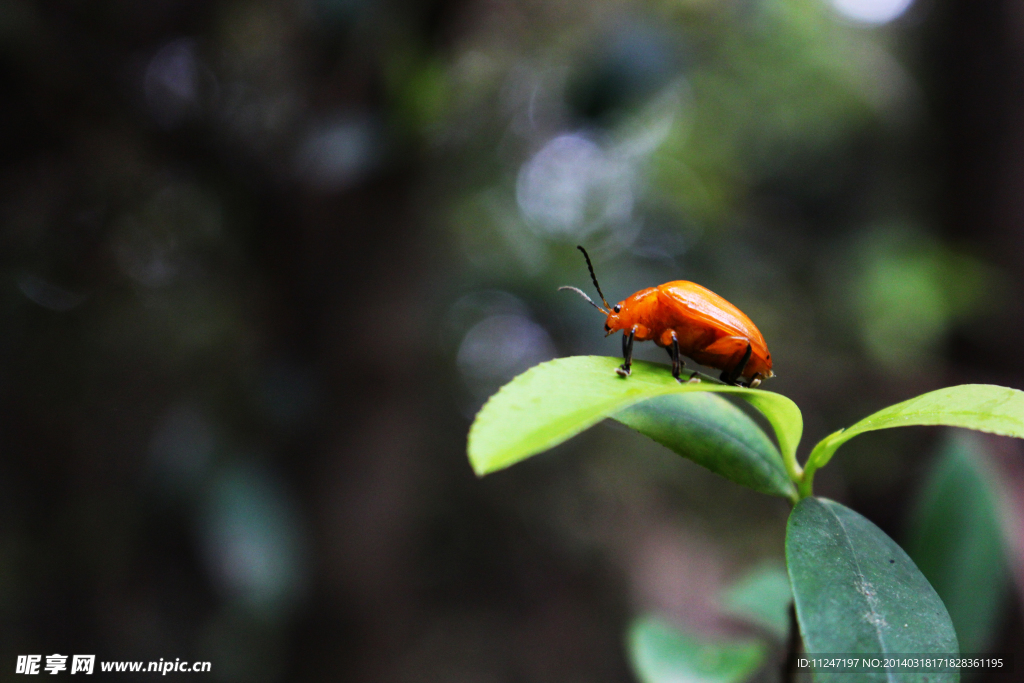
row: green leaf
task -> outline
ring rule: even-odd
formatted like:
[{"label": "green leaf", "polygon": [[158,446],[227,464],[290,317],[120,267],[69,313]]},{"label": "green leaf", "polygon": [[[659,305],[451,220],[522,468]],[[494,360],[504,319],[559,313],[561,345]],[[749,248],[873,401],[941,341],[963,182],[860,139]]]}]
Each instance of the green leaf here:
[{"label": "green leaf", "polygon": [[723,612],[760,626],[781,640],[785,640],[789,633],[790,622],[789,609],[793,599],[789,578],[784,568],[774,563],[769,563],[756,568],[722,594],[722,606]]},{"label": "green leaf", "polygon": [[984,462],[984,446],[977,435],[967,432],[955,432],[948,438],[921,493],[912,517],[907,550],[942,599],[951,615],[963,653],[983,653],[989,648],[1009,587],[1009,579],[1003,549],[997,497],[992,474]]},{"label": "green leaf", "polygon": [[710,642],[700,640],[654,617],[646,616],[636,620],[629,629],[627,645],[631,662],[637,677],[643,683],[739,683],[749,680],[764,662],[766,651],[764,644],[753,640]]},{"label": "green leaf", "polygon": [[667,367],[640,361],[634,362],[632,376],[623,379],[614,373],[621,360],[605,357],[581,356],[554,360],[538,365],[512,380],[489,399],[477,416],[469,432],[468,453],[473,468],[479,476],[502,469],[559,444],[599,422],[641,402],[664,395],[703,392],[729,393],[739,395],[764,414],[775,431],[787,470],[793,480],[800,476],[794,453],[802,432],[802,418],[798,408],[786,397],[766,391],[725,385],[709,381],[693,384],[675,382]]},{"label": "green leaf", "polygon": [[613,418],[696,463],[737,483],[767,494],[795,499],[796,490],[785,470],[781,456],[772,441],[748,415],[727,400],[708,392],[658,397],[632,406],[615,414]]},{"label": "green leaf", "polygon": [[1024,438],[1024,392],[1009,388],[990,385],[959,385],[930,392],[884,409],[860,421],[848,428],[834,433],[817,444],[808,459],[804,480],[801,486],[801,495],[809,495],[815,471],[829,462],[838,448],[853,437],[868,431],[897,427],[921,425],[940,425],[965,428],[1002,435]]},{"label": "green leaf", "polygon": [[[956,655],[959,651],[955,632],[945,607],[935,591],[904,551],[880,529],[861,515],[833,501],[813,497],[804,499],[794,507],[787,526],[786,557],[801,631],[807,653],[816,655],[828,653],[893,655],[898,654]],[[957,673],[907,673],[891,671],[885,673],[860,673],[857,681],[882,681],[893,683],[959,681]],[[816,673],[815,682],[850,681],[845,673]]]}]

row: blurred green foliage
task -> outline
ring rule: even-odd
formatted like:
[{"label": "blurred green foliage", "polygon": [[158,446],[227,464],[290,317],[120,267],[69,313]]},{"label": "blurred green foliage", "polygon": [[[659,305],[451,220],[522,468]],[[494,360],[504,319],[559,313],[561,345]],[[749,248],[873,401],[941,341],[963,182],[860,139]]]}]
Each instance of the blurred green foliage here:
[{"label": "blurred green foliage", "polygon": [[960,431],[948,434],[942,444],[916,501],[908,529],[907,550],[946,605],[956,629],[962,653],[984,653],[990,651],[1000,620],[1003,616],[1010,587],[1001,520],[998,487],[986,455],[984,440],[977,435]]},{"label": "blurred green foliage", "polygon": [[851,328],[857,329],[870,359],[892,372],[924,371],[938,363],[940,345],[957,324],[978,321],[994,307],[990,296],[997,291],[991,269],[971,255],[958,252],[923,234],[909,231],[897,224],[872,228],[858,237],[847,290],[851,312]]},{"label": "blurred green foliage", "polygon": [[725,613],[758,625],[781,641],[788,637],[791,624],[790,609],[793,599],[789,578],[784,567],[773,563],[769,563],[754,568],[722,594],[723,609]]},{"label": "blurred green foliage", "polygon": [[766,654],[765,646],[755,641],[735,641],[705,642],[653,617],[646,617],[634,622],[628,635],[628,646],[637,677],[641,683],[668,683],[672,681],[691,681],[695,683],[742,683],[748,680],[761,666]]}]

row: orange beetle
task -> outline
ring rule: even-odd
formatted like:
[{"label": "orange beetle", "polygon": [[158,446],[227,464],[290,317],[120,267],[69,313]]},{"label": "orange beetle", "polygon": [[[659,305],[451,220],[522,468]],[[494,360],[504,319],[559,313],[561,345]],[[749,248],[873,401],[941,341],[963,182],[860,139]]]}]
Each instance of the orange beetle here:
[{"label": "orange beetle", "polygon": [[[773,377],[771,357],[762,334],[748,317],[724,298],[693,282],[680,280],[641,290],[614,306],[609,305],[599,287],[589,256],[583,246],[578,246],[585,258],[594,284],[606,308],[601,308],[579,289],[567,286],[559,288],[575,291],[607,316],[605,326],[606,336],[623,329],[623,347],[624,363],[616,372],[624,378],[630,374],[633,342],[652,340],[659,346],[666,348],[672,361],[672,374],[679,382],[683,363],[679,356],[684,355],[703,365],[722,370],[721,379],[724,383],[755,387],[764,379]],[[694,371],[688,381],[699,382]]]}]

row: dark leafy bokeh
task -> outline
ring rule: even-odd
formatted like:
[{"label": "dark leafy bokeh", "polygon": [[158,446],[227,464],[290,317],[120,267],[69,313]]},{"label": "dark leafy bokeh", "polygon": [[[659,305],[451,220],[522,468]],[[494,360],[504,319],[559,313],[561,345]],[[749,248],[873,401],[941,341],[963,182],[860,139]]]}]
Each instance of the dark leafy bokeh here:
[{"label": "dark leafy bokeh", "polygon": [[[717,596],[754,567],[781,562],[788,503],[735,486],[616,424],[605,424],[512,470],[477,481],[463,456],[469,420],[487,397],[519,372],[555,356],[618,354],[619,340],[603,338],[600,315],[558,285],[592,288],[575,244],[588,246],[605,293],[616,302],[642,287],[674,279],[696,280],[727,298],[754,319],[768,341],[778,376],[764,385],[801,405],[808,444],[885,406],[943,386],[972,382],[1024,387],[1022,144],[1023,17],[1010,0],[727,0],[518,2],[306,0],[32,2],[0,1],[0,650],[0,671],[11,672],[17,654],[95,654],[101,659],[209,659],[216,681],[632,680],[623,638],[633,617],[652,612],[711,643],[749,636]],[[817,492],[851,506],[896,539],[907,523],[907,497],[930,467],[937,435],[927,430],[894,430],[853,439],[816,481]],[[999,509],[1017,593],[989,642],[992,650],[1021,652],[1021,504]],[[1020,469],[997,470],[1011,503],[1022,484]],[[990,447],[1008,462],[1021,460],[1020,444],[994,438]],[[637,357],[665,363],[665,353],[640,343]]]},{"label": "dark leafy bokeh", "polygon": [[972,433],[952,435],[943,446],[916,504],[907,544],[911,556],[947,606],[963,652],[985,652],[991,648],[994,634],[1000,624],[1008,590],[1008,578],[1005,553],[1000,531],[998,492],[982,441]]}]

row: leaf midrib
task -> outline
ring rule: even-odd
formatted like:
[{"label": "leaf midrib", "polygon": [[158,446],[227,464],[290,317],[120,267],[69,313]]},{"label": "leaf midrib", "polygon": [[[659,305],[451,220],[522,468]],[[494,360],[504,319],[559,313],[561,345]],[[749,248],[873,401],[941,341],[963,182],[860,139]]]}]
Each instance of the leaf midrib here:
[{"label": "leaf midrib", "polygon": [[[828,505],[823,503],[823,507],[836,521],[842,530],[844,538],[849,549],[854,563],[858,579],[863,587],[869,584],[859,562],[856,550],[851,537],[843,521]],[[871,623],[875,631],[883,653],[888,652],[887,646],[877,621],[872,620]],[[884,619],[875,609],[868,598],[858,591],[857,591],[862,597],[872,615]],[[886,666],[886,680],[893,683],[892,671]]]}]

